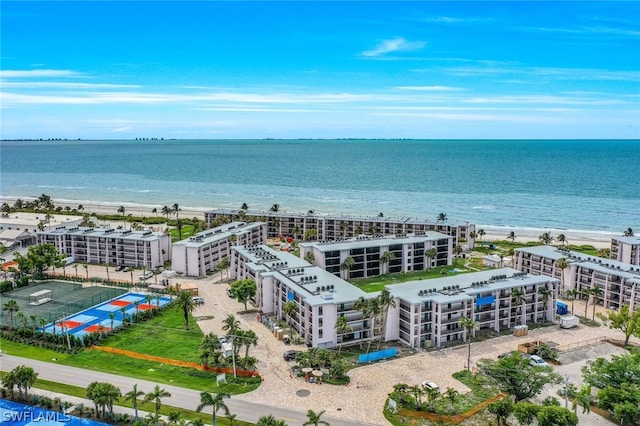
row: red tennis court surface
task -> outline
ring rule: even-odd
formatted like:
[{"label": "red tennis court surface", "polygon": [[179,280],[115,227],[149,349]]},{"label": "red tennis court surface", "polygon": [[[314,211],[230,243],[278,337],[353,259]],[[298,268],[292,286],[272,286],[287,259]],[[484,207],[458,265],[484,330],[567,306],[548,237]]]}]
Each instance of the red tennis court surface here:
[{"label": "red tennis court surface", "polygon": [[[99,325],[92,325],[84,329],[85,332],[91,333],[99,331]],[[102,329],[103,331],[107,331],[111,329],[108,327],[103,327]]]},{"label": "red tennis court surface", "polygon": [[124,300],[115,300],[110,302],[111,305],[122,307],[127,306],[131,304],[131,302]]},{"label": "red tennis court surface", "polygon": [[145,311],[150,309],[154,309],[152,308],[156,307],[149,304],[145,303],[146,304],[142,304],[138,305],[138,309],[141,310]]},{"label": "red tennis court surface", "polygon": [[71,329],[77,328],[78,327],[82,325],[84,323],[68,320],[58,323],[58,325],[64,328]]}]

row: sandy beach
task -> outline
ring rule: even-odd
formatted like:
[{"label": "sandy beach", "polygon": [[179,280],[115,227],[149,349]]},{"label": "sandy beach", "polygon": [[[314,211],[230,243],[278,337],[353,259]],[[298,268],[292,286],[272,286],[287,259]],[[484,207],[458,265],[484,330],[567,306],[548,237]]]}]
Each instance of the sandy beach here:
[{"label": "sandy beach", "polygon": [[[611,238],[617,234],[599,231],[578,231],[555,229],[547,229],[543,230],[530,228],[504,227],[496,227],[488,225],[476,225],[476,230],[484,229],[485,234],[481,239],[485,241],[505,240],[512,230],[516,235],[515,242],[524,242],[537,241],[540,234],[548,231],[555,239],[559,234],[564,234],[568,244],[579,245],[591,245],[597,248],[610,248]],[[120,206],[125,207],[125,215],[132,214],[133,216],[144,217],[162,216],[161,210],[163,206],[155,206],[127,203],[81,203],[86,214],[121,214],[117,211]],[[204,212],[218,208],[213,206],[209,208],[186,208],[180,207],[180,217],[204,219]],[[55,205],[64,207],[68,206],[73,209],[78,209],[78,203],[66,202],[53,199]],[[0,197],[0,203],[7,203],[12,206],[16,199],[12,197]],[[34,199],[29,197],[23,197],[23,201],[29,201]],[[158,213],[152,212],[155,207]]]}]

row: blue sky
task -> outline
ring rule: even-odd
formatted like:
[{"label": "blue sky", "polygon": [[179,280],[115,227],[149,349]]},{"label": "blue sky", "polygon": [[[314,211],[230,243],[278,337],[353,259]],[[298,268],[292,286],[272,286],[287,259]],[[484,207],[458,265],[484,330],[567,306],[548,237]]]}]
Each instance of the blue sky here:
[{"label": "blue sky", "polygon": [[130,139],[138,137],[200,138],[640,138],[640,2],[418,2],[249,2],[1,1],[0,97],[2,138],[69,138]]}]

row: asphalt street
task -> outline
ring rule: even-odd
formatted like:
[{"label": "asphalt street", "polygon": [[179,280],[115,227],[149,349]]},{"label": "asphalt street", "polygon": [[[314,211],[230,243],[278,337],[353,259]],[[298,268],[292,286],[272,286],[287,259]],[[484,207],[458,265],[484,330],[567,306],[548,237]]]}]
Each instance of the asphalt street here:
[{"label": "asphalt street", "polygon": [[[9,371],[20,365],[30,366],[37,372],[39,378],[56,382],[82,387],[87,387],[91,382],[98,381],[108,382],[120,388],[123,394],[132,389],[134,384],[138,384],[138,389],[146,393],[152,391],[156,383],[132,378],[57,364],[53,362],[46,362],[4,354],[0,358],[0,370]],[[308,420],[306,416],[306,409],[296,410],[269,406],[254,402],[234,400],[233,396],[225,402],[232,413],[237,415],[237,419],[255,423],[260,416],[271,414],[276,418],[284,420],[291,426],[301,425]],[[200,400],[200,392],[184,388],[161,384],[161,388],[171,393],[171,397],[163,398],[163,404],[186,409],[195,410]],[[325,413],[321,418],[334,426],[359,426],[367,424],[333,417]]]}]

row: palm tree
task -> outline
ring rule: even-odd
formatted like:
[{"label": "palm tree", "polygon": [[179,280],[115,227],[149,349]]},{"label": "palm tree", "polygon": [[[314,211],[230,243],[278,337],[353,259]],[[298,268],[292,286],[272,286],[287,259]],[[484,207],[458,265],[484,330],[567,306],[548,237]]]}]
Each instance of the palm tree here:
[{"label": "palm tree", "polygon": [[276,419],[273,415],[262,415],[258,420],[256,424],[256,426],[287,426],[287,424],[284,420],[280,420]]},{"label": "palm tree", "polygon": [[459,319],[459,323],[466,331],[466,335],[468,346],[467,368],[467,372],[471,371],[470,370],[471,354],[471,339],[473,335],[475,330],[478,329],[478,323],[469,317],[463,316]]},{"label": "palm tree", "polygon": [[513,288],[511,292],[512,301],[516,306],[520,305],[525,305],[525,309],[524,313],[521,306],[520,307],[521,314],[522,316],[521,322],[524,326],[525,322],[524,320],[526,316],[526,308],[525,301],[526,303],[525,292],[521,289],[517,288]]},{"label": "palm tree", "polygon": [[82,265],[85,270],[86,276],[87,281],[89,278],[88,268],[88,264],[87,263],[83,263]]},{"label": "palm tree", "polygon": [[17,311],[19,311],[19,307],[18,303],[14,300],[13,299],[8,301],[2,306],[2,310],[8,312],[9,320],[9,329],[12,330],[13,326],[13,313]]},{"label": "palm tree", "polygon": [[137,324],[138,320],[139,310],[139,306],[141,302],[140,300],[136,300],[134,301],[135,311],[135,321]]},{"label": "palm tree", "polygon": [[449,400],[450,404],[450,410],[452,414],[454,411],[454,405],[459,396],[459,392],[453,388],[449,387],[448,387],[446,391],[444,392],[443,397]]},{"label": "palm tree", "polygon": [[427,398],[427,401],[429,405],[429,409],[430,413],[435,411],[434,406],[435,400],[439,397],[440,393],[438,388],[434,388],[428,387],[424,389],[425,394]]},{"label": "palm tree", "polygon": [[396,257],[394,253],[389,251],[385,251],[385,253],[381,256],[379,260],[380,264],[382,267],[382,274],[385,274],[385,265],[388,265],[391,261],[395,260]]},{"label": "palm tree", "polygon": [[447,217],[446,213],[442,212],[438,214],[437,219],[438,222],[445,222],[447,221]]},{"label": "palm tree", "polygon": [[510,231],[509,236],[508,234],[507,239],[510,239],[513,243],[515,240],[516,236],[514,232],[515,231]]},{"label": "palm tree", "polygon": [[167,217],[167,221],[169,220],[169,216],[172,212],[172,210],[166,205],[162,207],[161,212],[163,215]]},{"label": "palm tree", "polygon": [[222,393],[214,394],[207,392],[200,392],[200,404],[197,406],[196,411],[199,412],[204,408],[208,406],[212,406],[212,412],[213,426],[217,426],[217,421],[216,414],[218,410],[222,409],[227,416],[230,412],[228,406],[224,402],[224,398],[230,398],[230,395],[226,393]]},{"label": "palm tree", "polygon": [[22,328],[21,326],[22,331],[26,330],[27,320],[27,318],[24,312],[20,311],[19,311],[16,316],[16,319],[20,320],[22,324]]},{"label": "palm tree", "polygon": [[483,236],[486,235],[486,231],[485,233],[484,229],[480,229],[475,233],[481,242]]},{"label": "palm tree", "polygon": [[555,263],[555,267],[561,270],[561,276],[560,274],[561,283],[561,287],[564,288],[564,271],[569,265],[569,264],[566,258],[563,257],[558,259]]},{"label": "palm tree", "polygon": [[425,251],[425,255],[427,258],[427,269],[430,269],[431,265],[431,260],[436,257],[437,253],[437,249],[435,248],[431,248]]},{"label": "palm tree", "polygon": [[592,321],[595,321],[595,316],[596,306],[599,302],[604,294],[604,291],[598,286],[593,286],[591,289],[592,302],[593,308]]},{"label": "palm tree", "polygon": [[158,210],[156,207],[154,207],[151,212],[156,215],[157,218]]},{"label": "palm tree", "polygon": [[241,342],[245,347],[245,358],[249,358],[249,350],[251,345],[256,346],[258,341],[258,337],[254,331],[252,330],[248,330],[244,331],[241,338]]},{"label": "palm tree", "polygon": [[419,411],[421,407],[422,403],[421,397],[422,398],[423,397],[425,393],[425,389],[422,387],[418,385],[414,385],[410,387],[409,387],[408,391],[414,398],[414,404],[415,410]]},{"label": "palm tree", "polygon": [[249,205],[248,207],[247,203],[242,203],[241,208],[239,209],[246,211],[249,209]]},{"label": "palm tree", "polygon": [[109,269],[110,265],[109,263],[105,263],[104,265],[106,272],[107,277],[107,281],[110,281],[109,273]]},{"label": "palm tree", "polygon": [[78,278],[78,266],[79,266],[76,262],[72,267],[74,268],[75,272],[75,277],[77,281]]},{"label": "palm tree", "polygon": [[135,412],[135,418],[137,422],[139,420],[138,411],[138,399],[143,396],[145,395],[144,392],[138,390],[137,385],[138,384],[134,384],[132,390],[128,392],[124,395],[126,401],[131,401]]},{"label": "palm tree", "polygon": [[109,313],[110,323],[110,328],[113,333],[114,327],[114,321],[116,314],[115,312],[111,312]]},{"label": "palm tree", "polygon": [[565,246],[568,244],[568,240],[567,240],[565,235],[561,233],[557,236],[556,241],[564,246]]},{"label": "palm tree", "polygon": [[200,348],[201,352],[200,358],[203,365],[209,365],[209,361],[211,357],[217,358],[217,354],[221,353],[219,351],[221,348],[221,343],[219,338],[215,333],[210,332],[202,338],[199,348]]},{"label": "palm tree", "polygon": [[339,227],[342,232],[342,235],[344,239],[345,237],[345,232],[347,228],[348,225],[347,222],[343,221],[341,221],[339,225]]},{"label": "palm tree", "polygon": [[571,313],[574,314],[574,304],[575,300],[579,294],[580,293],[577,289],[574,289],[566,291],[565,296],[567,299],[571,300]]},{"label": "palm tree", "polygon": [[587,288],[582,290],[582,298],[586,299],[585,300],[585,312],[584,316],[586,320],[587,318],[588,306],[590,297],[592,290],[591,288]]},{"label": "palm tree", "polygon": [[552,244],[552,243],[554,240],[554,238],[548,230],[547,232],[545,232],[538,237],[541,244],[548,245]]},{"label": "palm tree", "polygon": [[117,212],[122,214],[123,219],[124,227],[126,230],[126,226],[125,211],[126,211],[125,207],[121,205],[117,210]]},{"label": "palm tree", "polygon": [[37,317],[35,314],[31,314],[32,315],[29,315],[30,322],[31,320],[33,334],[35,335],[35,334],[37,327]]},{"label": "palm tree", "polygon": [[627,237],[632,236],[634,236],[634,230],[633,232],[632,228],[626,228],[628,229],[624,231],[623,236]]},{"label": "palm tree", "polygon": [[325,411],[325,410],[322,411],[317,413],[310,409],[307,411],[307,415],[308,421],[304,423],[303,422],[303,426],[317,426],[321,424],[329,426],[330,425],[329,423],[325,421],[320,419],[323,413],[324,415]]},{"label": "palm tree", "polygon": [[355,260],[350,256],[348,256],[340,266],[341,270],[344,271],[347,278],[345,278],[346,280],[349,276],[349,272],[351,268],[355,265]]},{"label": "palm tree", "polygon": [[171,397],[170,393],[164,389],[161,389],[159,385],[155,385],[153,391],[145,395],[144,402],[154,402],[155,406],[155,415],[158,416],[161,405],[161,399],[167,397]]},{"label": "palm tree", "polygon": [[196,305],[189,291],[180,291],[176,300],[175,299],[175,303],[178,309],[182,310],[185,323],[185,329],[189,330],[189,316],[196,309]]},{"label": "palm tree", "polygon": [[273,204],[270,209],[271,212],[276,212],[276,213],[278,212],[280,208],[279,204]]},{"label": "palm tree", "polygon": [[382,333],[379,340],[378,345],[379,350],[380,343],[383,338],[386,342],[386,326],[388,317],[388,313],[391,308],[396,308],[396,301],[391,295],[388,289],[385,287],[378,296],[378,301],[381,313],[383,314],[382,325]]},{"label": "palm tree", "polygon": [[338,336],[343,336],[339,341],[338,353],[340,353],[342,347],[344,342],[344,334],[348,331],[353,329],[353,327],[349,325],[346,315],[342,314],[337,318],[334,327]]},{"label": "palm tree", "polygon": [[546,312],[549,298],[553,293],[552,291],[545,287],[541,287],[540,289],[539,287],[539,292],[542,297],[543,305],[543,310],[545,313],[545,320],[547,320],[547,317]]},{"label": "palm tree", "polygon": [[295,302],[290,300],[285,303],[282,308],[283,313],[288,316],[287,317],[290,328],[290,335],[293,335],[292,331],[293,323],[292,325],[293,315],[295,315],[298,311],[298,307],[296,303]]},{"label": "palm tree", "polygon": [[227,316],[223,322],[222,330],[227,332],[227,336],[234,336],[237,331],[240,330],[240,321],[236,320],[235,316],[231,314]]}]

